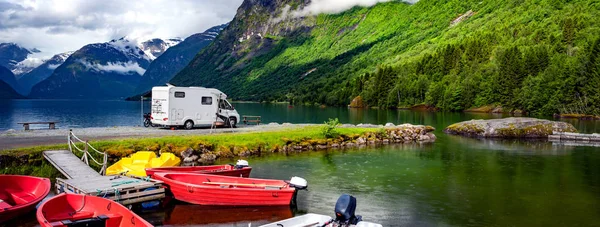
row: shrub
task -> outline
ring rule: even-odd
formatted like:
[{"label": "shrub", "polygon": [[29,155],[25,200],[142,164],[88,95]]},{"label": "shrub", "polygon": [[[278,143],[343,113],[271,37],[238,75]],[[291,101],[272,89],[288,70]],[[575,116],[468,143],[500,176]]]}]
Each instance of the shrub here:
[{"label": "shrub", "polygon": [[325,124],[324,127],[322,129],[322,135],[326,138],[335,138],[339,137],[340,134],[336,128],[340,125],[338,117],[334,119],[330,119],[326,122],[323,123]]}]

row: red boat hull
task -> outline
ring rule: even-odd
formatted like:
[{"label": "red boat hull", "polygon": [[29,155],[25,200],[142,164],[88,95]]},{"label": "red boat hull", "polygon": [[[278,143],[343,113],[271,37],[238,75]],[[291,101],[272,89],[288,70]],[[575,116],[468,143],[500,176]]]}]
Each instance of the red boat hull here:
[{"label": "red boat hull", "polygon": [[154,173],[163,172],[175,172],[196,173],[207,174],[227,176],[238,177],[243,177],[248,178],[252,169],[251,167],[245,167],[240,169],[236,169],[235,166],[229,165],[215,165],[211,166],[196,166],[186,167],[182,166],[178,167],[171,167],[149,168],[146,169],[146,174],[151,177]]},{"label": "red boat hull", "polygon": [[85,226],[83,223],[92,226],[100,224],[107,227],[151,227],[152,225],[134,213],[118,203],[104,198],[79,194],[69,194],[63,193],[48,200],[41,204],[37,211],[36,216],[39,223],[42,227],[65,227],[70,222],[75,222],[82,223],[80,226]]},{"label": "red boat hull", "polygon": [[51,186],[50,180],[46,178],[41,178],[28,176],[10,175],[0,175],[0,223],[14,218],[18,216],[29,212],[35,209],[35,206],[45,198],[49,194]]},{"label": "red boat hull", "polygon": [[297,189],[291,187],[285,182],[281,180],[271,180],[222,176],[205,174],[199,174],[170,172],[168,173],[157,173],[153,175],[153,178],[164,182],[168,187],[172,193],[175,199],[189,203],[202,205],[231,206],[266,206],[289,205]]}]

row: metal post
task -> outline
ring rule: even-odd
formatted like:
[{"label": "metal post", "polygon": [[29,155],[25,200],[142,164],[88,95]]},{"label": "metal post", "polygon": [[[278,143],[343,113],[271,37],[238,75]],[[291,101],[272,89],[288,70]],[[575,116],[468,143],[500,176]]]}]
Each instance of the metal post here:
[{"label": "metal post", "polygon": [[142,96],[144,95],[140,96],[141,108],[141,126],[145,125],[144,124],[144,113],[143,113],[144,111],[143,106],[144,96]]}]

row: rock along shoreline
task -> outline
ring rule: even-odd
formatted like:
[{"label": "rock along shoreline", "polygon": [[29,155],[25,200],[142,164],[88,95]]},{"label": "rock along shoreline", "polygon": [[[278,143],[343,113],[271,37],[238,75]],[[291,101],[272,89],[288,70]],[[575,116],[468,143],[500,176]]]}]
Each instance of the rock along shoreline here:
[{"label": "rock along shoreline", "polygon": [[468,137],[483,138],[546,138],[554,133],[571,132],[577,132],[576,128],[569,123],[532,118],[513,117],[509,118],[484,120],[473,120],[456,123],[449,126],[443,131],[448,134],[459,135]]}]

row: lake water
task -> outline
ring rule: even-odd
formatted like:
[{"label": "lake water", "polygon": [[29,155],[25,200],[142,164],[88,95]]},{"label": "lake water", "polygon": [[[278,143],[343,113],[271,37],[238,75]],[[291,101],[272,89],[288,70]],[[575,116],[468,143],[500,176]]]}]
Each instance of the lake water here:
[{"label": "lake water", "polygon": [[[246,226],[250,223],[254,226],[310,212],[331,215],[337,198],[343,193],[353,194],[358,200],[357,213],[366,220],[381,223],[385,226],[600,226],[600,147],[566,147],[542,141],[486,140],[464,138],[445,134],[440,131],[450,124],[465,120],[503,117],[499,115],[455,113],[437,113],[389,110],[362,110],[297,106],[291,108],[282,104],[234,103],[241,115],[261,115],[266,122],[317,123],[336,117],[343,123],[406,123],[432,125],[436,128],[437,142],[425,145],[395,145],[376,148],[321,152],[308,152],[286,156],[280,155],[248,159],[253,169],[251,177],[282,179],[300,176],[309,180],[309,191],[300,191],[297,207],[237,208],[215,208],[176,203],[156,211],[139,211],[143,217],[158,226]],[[60,120],[59,127],[75,126],[84,127],[92,126],[139,125],[140,102],[102,101],[65,101],[19,100],[3,104],[0,113],[0,129],[17,128],[16,122],[38,120]],[[577,129],[587,133],[600,132],[600,122],[571,120]]]}]

